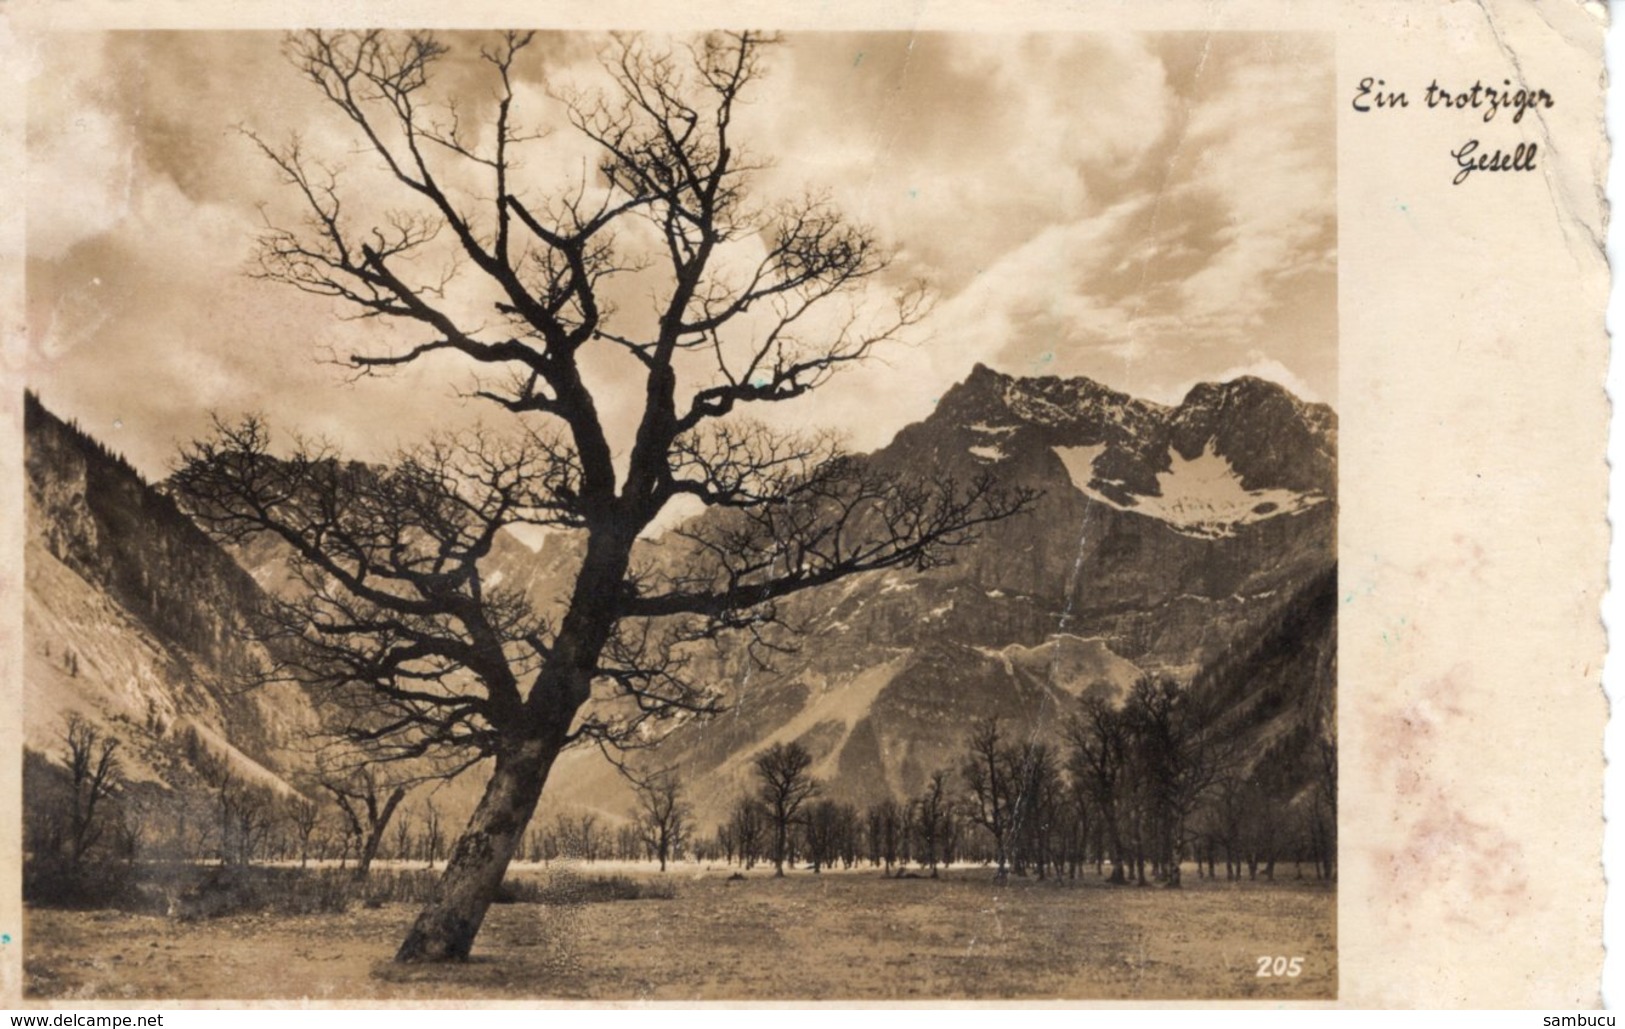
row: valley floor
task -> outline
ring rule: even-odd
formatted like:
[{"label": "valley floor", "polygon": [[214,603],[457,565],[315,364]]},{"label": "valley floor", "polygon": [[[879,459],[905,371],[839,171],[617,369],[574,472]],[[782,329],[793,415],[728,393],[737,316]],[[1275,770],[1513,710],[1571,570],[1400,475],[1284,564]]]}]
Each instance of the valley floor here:
[{"label": "valley floor", "polygon": [[[226,917],[190,923],[113,911],[31,910],[25,940],[25,992],[31,999],[588,1000],[709,1001],[780,999],[906,1001],[946,999],[1329,999],[1337,993],[1336,892],[1328,885],[1287,877],[1274,883],[1189,881],[1182,890],[1109,888],[1090,875],[1080,882],[994,881],[985,869],[955,869],[943,879],[888,879],[870,870],[818,876],[799,871],[779,881],[760,866],[742,880],[728,881],[729,869],[682,865],[665,874],[675,883],[675,897],[572,905],[507,904],[492,907],[472,961],[460,966],[398,967],[387,961],[416,910],[401,903],[336,915]],[[1303,957],[1301,976],[1259,978],[1259,957]]]}]

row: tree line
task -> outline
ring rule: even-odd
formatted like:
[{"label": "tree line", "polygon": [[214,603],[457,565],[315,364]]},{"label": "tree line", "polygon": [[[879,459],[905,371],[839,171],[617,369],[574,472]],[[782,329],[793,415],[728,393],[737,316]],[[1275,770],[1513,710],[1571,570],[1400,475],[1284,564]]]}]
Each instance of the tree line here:
[{"label": "tree line", "polygon": [[[1088,870],[1114,884],[1179,886],[1186,864],[1203,878],[1272,878],[1283,861],[1325,880],[1336,876],[1336,746],[1328,736],[1295,753],[1247,750],[1194,689],[1148,674],[1117,700],[1105,688],[1090,689],[1053,739],[1014,735],[995,717],[974,725],[955,764],[933,771],[915,796],[858,806],[833,796],[812,773],[815,758],[801,743],[775,743],[754,757],[751,785],[709,837],[698,834],[681,775],[672,767],[632,778],[636,800],[625,821],[614,823],[593,811],[560,812],[530,829],[519,855],[533,862],[614,860],[717,861],[743,869],[804,867],[813,872],[867,865],[890,875],[938,875],[950,865],[989,867],[995,875],[1075,879]],[[193,769],[191,790],[132,791],[117,738],[79,715],[68,715],[54,761],[31,754],[25,768],[25,877],[33,900],[52,900],[41,892],[81,893],[117,879],[140,860],[245,866],[260,862],[336,863],[362,880],[376,858],[434,866],[445,857],[447,827],[432,795],[408,804],[415,782],[389,778],[375,766],[320,762],[297,792],[254,780],[188,725],[175,734],[174,754]]]},{"label": "tree line", "polygon": [[47,754],[26,751],[24,768],[25,892],[34,902],[73,901],[114,891],[139,863],[181,863],[244,867],[262,863],[335,864],[363,880],[377,857],[434,867],[445,858],[448,834],[443,814],[432,795],[406,802],[417,783],[390,777],[375,767],[318,762],[316,770],[295,777],[297,789],[255,775],[212,745],[192,726],[181,726],[152,761],[168,764],[176,789],[139,782],[129,774],[122,738],[75,712],[63,719],[58,748]]},{"label": "tree line", "polygon": [[754,782],[715,831],[712,853],[745,869],[771,863],[777,873],[802,864],[811,870],[867,864],[901,876],[912,865],[934,878],[945,865],[989,865],[997,876],[1076,877],[1087,868],[1115,883],[1180,885],[1184,865],[1193,864],[1200,877],[1274,878],[1278,863],[1290,862],[1324,880],[1336,877],[1336,742],[1324,737],[1305,748],[1247,746],[1195,692],[1166,677],[1146,675],[1118,701],[1100,687],[1087,692],[1056,737],[1016,737],[997,719],[983,720],[970,731],[956,765],[932,771],[920,792],[903,800],[886,798],[864,809],[825,795],[827,787],[811,775],[812,756],[800,743],[774,744],[754,760]]},{"label": "tree line", "polygon": [[[77,713],[65,717],[57,748],[47,755],[28,751],[25,763],[25,858],[31,874],[30,900],[47,903],[107,892],[140,863],[183,863],[243,867],[267,863],[336,865],[361,881],[378,859],[436,868],[450,849],[446,813],[431,795],[410,799],[424,782],[402,775],[400,767],[340,760],[325,753],[313,770],[293,777],[296,790],[255,777],[188,724],[176,728],[165,751],[177,789],[143,789],[128,775],[121,738]],[[610,822],[595,811],[563,812],[531,828],[520,854],[531,861],[658,861],[661,868],[682,856],[711,857],[710,841],[693,842],[690,808],[683,799],[681,778],[670,769],[634,780],[637,802],[624,822]]]}]

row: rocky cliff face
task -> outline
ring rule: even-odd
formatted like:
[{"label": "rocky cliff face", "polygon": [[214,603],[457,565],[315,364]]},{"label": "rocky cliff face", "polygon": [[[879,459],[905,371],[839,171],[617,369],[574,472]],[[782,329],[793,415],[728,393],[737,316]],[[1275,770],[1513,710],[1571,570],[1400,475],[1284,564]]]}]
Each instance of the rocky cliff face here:
[{"label": "rocky cliff face", "polygon": [[[1198,386],[1175,408],[1140,401],[1085,379],[1018,379],[978,366],[924,421],[906,428],[871,461],[899,472],[967,482],[980,475],[1044,491],[1033,513],[994,526],[950,566],[917,575],[893,571],[852,579],[793,600],[787,614],[806,628],[797,653],[779,661],[773,674],[750,671],[724,654],[706,670],[731,688],[731,711],[708,723],[683,726],[665,745],[662,761],[684,767],[702,823],[709,826],[750,782],[751,757],[773,742],[799,740],[811,750],[830,794],[860,803],[917,792],[932,769],[956,765],[972,722],[996,714],[1019,732],[1053,732],[1090,685],[1124,690],[1143,672],[1165,673],[1224,693],[1239,732],[1253,735],[1260,754],[1307,746],[1334,683],[1335,611],[1316,600],[1335,579],[1336,416],[1328,407],[1304,403],[1278,385],[1254,378]],[[562,761],[554,801],[621,807],[614,782],[593,760]],[[1267,666],[1270,685],[1264,704],[1248,678]]]},{"label": "rocky cliff face", "polygon": [[214,741],[213,749],[240,765],[249,777],[278,784],[291,759],[287,755],[314,725],[313,711],[300,690],[285,686],[243,691],[240,676],[258,657],[237,631],[244,612],[254,603],[260,589],[240,566],[122,460],[75,427],[60,421],[30,394],[25,408],[25,444],[27,537],[25,547],[25,738],[31,748],[52,754],[60,748],[61,720],[70,710],[90,719],[126,743],[126,762],[137,777],[161,783],[172,777],[174,740],[185,732]]},{"label": "rocky cliff face", "polygon": [[[972,724],[997,715],[1016,733],[1054,733],[1087,688],[1123,691],[1143,672],[1168,673],[1219,698],[1229,728],[1248,741],[1254,757],[1298,776],[1306,750],[1329,730],[1335,673],[1336,416],[1258,378],[1198,386],[1176,407],[1144,402],[1085,379],[1020,379],[979,367],[943,397],[933,414],[866,459],[901,473],[967,482],[982,475],[1043,492],[1033,512],[993,526],[951,565],[921,574],[893,571],[858,577],[791,599],[782,613],[805,630],[769,672],[751,666],[735,647],[694,653],[691,671],[724,689],[729,709],[716,719],[680,724],[660,747],[659,761],[682,769],[700,826],[708,832],[750,782],[753,756],[775,742],[798,740],[811,750],[829,795],[858,803],[916,794],[933,769],[956,766]],[[237,694],[220,686],[251,656],[231,630],[259,589],[282,587],[281,551],[262,540],[226,554],[123,463],[31,400],[29,407],[28,733],[37,750],[50,743],[64,707],[161,740],[190,724],[274,778],[287,766],[282,749],[315,722],[308,701],[296,689]],[[500,539],[486,574],[523,587],[543,608],[556,605],[580,558],[575,541],[556,535],[535,552],[512,539]],[[632,806],[627,786],[596,752],[583,750],[560,760],[545,805],[591,807],[619,817]],[[447,792],[457,808],[479,788],[472,780]]]}]

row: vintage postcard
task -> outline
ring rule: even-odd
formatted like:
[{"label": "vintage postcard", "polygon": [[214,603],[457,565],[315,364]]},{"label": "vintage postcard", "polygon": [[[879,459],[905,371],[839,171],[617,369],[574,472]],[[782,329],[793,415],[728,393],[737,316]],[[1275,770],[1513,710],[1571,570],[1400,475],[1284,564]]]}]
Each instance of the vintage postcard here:
[{"label": "vintage postcard", "polygon": [[1414,1007],[1595,1007],[1601,987],[1606,396],[1602,4],[1339,3],[704,6],[678,14],[614,5],[188,7],[28,3],[6,10],[6,424],[0,822],[0,1000],[17,1006],[631,1002],[1172,1002]]}]

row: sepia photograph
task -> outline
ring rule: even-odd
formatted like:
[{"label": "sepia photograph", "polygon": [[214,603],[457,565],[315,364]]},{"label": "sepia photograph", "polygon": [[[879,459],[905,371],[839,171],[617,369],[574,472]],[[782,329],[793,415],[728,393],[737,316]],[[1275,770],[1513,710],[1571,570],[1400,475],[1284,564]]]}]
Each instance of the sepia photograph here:
[{"label": "sepia photograph", "polygon": [[24,1001],[1331,1001],[1339,998],[1338,620],[1351,591],[1339,581],[1339,265],[1336,37],[1329,32],[333,30],[44,32],[31,42],[27,124],[21,764]]}]

